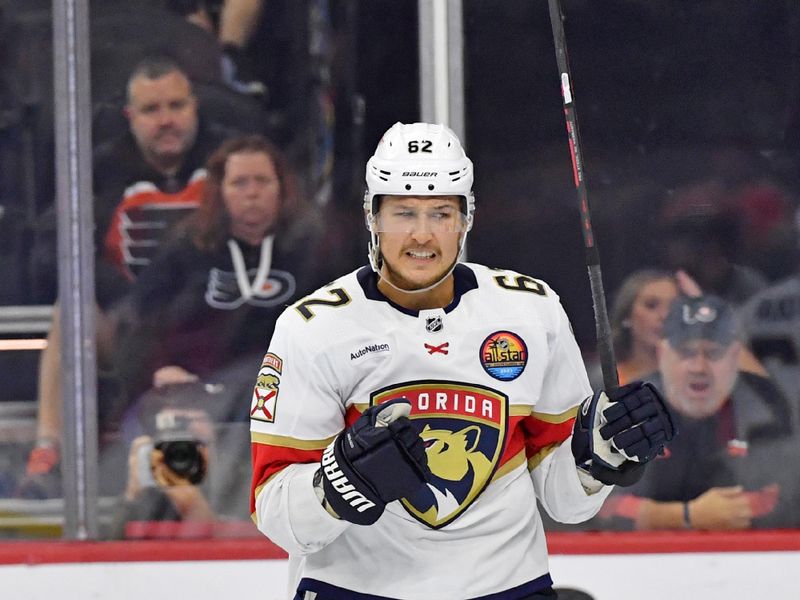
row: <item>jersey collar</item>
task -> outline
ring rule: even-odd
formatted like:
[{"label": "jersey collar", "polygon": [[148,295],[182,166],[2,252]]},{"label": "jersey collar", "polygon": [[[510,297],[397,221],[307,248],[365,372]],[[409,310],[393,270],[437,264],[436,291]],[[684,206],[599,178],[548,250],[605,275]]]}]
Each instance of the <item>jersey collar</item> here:
[{"label": "jersey collar", "polygon": [[[419,311],[405,308],[388,299],[377,287],[378,275],[368,266],[363,266],[357,273],[357,279],[367,299],[385,302],[402,313],[415,317],[419,317]],[[458,263],[453,270],[454,282],[454,297],[450,304],[444,308],[445,314],[453,311],[458,305],[463,295],[471,290],[478,288],[477,278],[472,270],[462,263]]]}]

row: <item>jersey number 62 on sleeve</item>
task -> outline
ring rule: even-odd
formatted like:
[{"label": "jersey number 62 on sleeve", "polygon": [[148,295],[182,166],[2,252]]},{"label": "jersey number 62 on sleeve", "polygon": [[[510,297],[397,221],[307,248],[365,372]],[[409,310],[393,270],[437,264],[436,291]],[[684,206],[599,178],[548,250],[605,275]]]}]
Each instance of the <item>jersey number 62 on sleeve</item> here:
[{"label": "jersey number 62 on sleeve", "polygon": [[337,307],[346,305],[352,300],[343,288],[334,288],[328,291],[334,298],[329,299],[319,298],[308,298],[299,302],[295,308],[307,322],[316,315],[310,307],[315,306],[324,306]]},{"label": "jersey number 62 on sleeve", "polygon": [[513,279],[513,283],[510,283],[505,275],[494,276],[495,282],[502,288],[509,290],[529,292],[543,296],[547,295],[544,285],[540,282],[533,278],[525,275],[516,275]]}]

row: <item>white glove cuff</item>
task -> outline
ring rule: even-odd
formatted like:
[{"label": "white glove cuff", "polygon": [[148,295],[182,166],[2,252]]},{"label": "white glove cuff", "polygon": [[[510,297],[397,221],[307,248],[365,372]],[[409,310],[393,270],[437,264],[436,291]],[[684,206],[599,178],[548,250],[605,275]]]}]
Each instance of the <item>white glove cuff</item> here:
[{"label": "white glove cuff", "polygon": [[600,491],[605,485],[591,476],[587,471],[582,468],[578,467],[577,472],[579,480],[586,494],[590,496]]}]

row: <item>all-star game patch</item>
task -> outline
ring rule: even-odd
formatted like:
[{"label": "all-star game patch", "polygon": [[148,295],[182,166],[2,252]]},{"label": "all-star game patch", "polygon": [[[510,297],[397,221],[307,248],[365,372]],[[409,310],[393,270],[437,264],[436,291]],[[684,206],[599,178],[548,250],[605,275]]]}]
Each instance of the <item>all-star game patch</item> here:
[{"label": "all-star game patch", "polygon": [[251,402],[250,418],[270,423],[274,422],[280,382],[279,376],[282,370],[282,359],[272,353],[266,353],[259,371]]},{"label": "all-star game patch", "polygon": [[525,342],[515,333],[508,331],[498,331],[489,335],[482,343],[480,349],[480,362],[486,372],[492,377],[501,381],[511,381],[520,376],[526,366],[528,358],[528,351]]}]

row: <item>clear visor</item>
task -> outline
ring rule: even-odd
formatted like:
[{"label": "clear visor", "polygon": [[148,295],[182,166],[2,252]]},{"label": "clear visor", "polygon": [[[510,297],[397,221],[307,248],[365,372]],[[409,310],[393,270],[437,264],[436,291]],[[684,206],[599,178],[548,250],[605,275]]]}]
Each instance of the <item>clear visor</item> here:
[{"label": "clear visor", "polygon": [[384,206],[374,215],[370,218],[374,232],[399,233],[428,232],[433,233],[457,233],[467,231],[468,217],[453,206],[427,207],[422,208],[406,206]]}]

